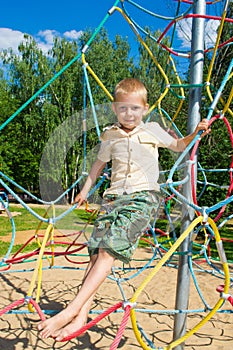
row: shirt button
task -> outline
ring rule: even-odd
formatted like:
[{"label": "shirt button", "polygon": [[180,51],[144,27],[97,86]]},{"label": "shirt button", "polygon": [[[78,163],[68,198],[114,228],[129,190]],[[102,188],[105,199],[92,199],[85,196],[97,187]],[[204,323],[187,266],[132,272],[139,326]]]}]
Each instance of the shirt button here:
[{"label": "shirt button", "polygon": [[129,173],[128,177],[130,178],[131,176]]}]

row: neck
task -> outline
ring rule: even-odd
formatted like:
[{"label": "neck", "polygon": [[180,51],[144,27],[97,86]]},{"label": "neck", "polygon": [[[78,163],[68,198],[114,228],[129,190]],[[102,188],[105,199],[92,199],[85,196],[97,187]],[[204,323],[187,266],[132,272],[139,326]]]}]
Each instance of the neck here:
[{"label": "neck", "polygon": [[134,130],[134,127],[133,129],[127,128],[121,125],[120,128],[127,133],[128,133]]}]

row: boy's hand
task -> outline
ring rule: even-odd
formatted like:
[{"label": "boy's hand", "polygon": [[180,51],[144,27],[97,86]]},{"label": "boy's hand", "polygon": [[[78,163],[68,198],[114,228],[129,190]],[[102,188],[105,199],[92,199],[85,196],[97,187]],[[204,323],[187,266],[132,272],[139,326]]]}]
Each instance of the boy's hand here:
[{"label": "boy's hand", "polygon": [[86,197],[83,196],[81,192],[74,198],[73,204],[72,202],[72,205],[77,204],[79,205],[77,205],[78,209],[86,200]]},{"label": "boy's hand", "polygon": [[196,135],[199,131],[203,130],[203,133],[199,136],[201,136],[201,138],[205,136],[210,133],[211,133],[211,129],[209,127],[209,121],[207,119],[203,119],[203,120],[199,122],[197,126],[195,131],[196,133]]}]

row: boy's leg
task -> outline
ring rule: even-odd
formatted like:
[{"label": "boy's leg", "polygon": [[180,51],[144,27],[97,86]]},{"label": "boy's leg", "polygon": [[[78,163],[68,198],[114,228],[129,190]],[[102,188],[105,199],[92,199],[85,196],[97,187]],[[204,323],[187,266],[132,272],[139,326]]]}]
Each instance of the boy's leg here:
[{"label": "boy's leg", "polygon": [[[90,257],[90,260],[86,269],[83,279],[82,283],[82,285],[87,275],[91,269],[95,262],[97,258],[97,255],[94,255]],[[47,324],[49,325],[51,319],[56,321],[57,315],[58,315],[59,317],[60,313],[58,314],[45,321],[40,322],[38,326],[38,329],[39,331],[43,329]],[[59,329],[58,328],[57,332],[54,332],[54,336],[59,333]]]},{"label": "boy's leg", "polygon": [[[72,321],[62,328],[60,329],[56,332],[54,332],[53,336],[57,341],[61,341],[63,338],[68,336],[76,331],[82,327],[87,323],[88,316],[95,294],[94,292],[93,294],[82,307],[79,313]],[[86,277],[90,270],[94,264],[98,256],[97,254],[90,256],[90,261],[86,270],[85,273],[82,284],[83,284]]]},{"label": "boy's leg", "polygon": [[[65,326],[57,331],[58,332],[54,332],[53,337],[54,337],[56,341],[61,341],[66,337],[72,334],[84,326],[87,322],[88,316],[95,294],[96,293],[94,293],[83,306],[77,316],[73,318],[73,320]],[[85,334],[80,334],[80,336],[84,335]]]},{"label": "boy's leg", "polygon": [[[106,278],[110,272],[114,262],[114,257],[110,255],[104,250],[100,248],[97,258],[87,274],[77,296],[73,300],[67,307],[58,314],[51,318],[41,322],[38,326],[38,328],[41,332],[41,338],[47,338],[56,334],[58,330],[71,322],[75,318],[78,316],[83,306],[87,303],[89,299],[93,298],[97,290]],[[89,304],[86,305],[89,307]]]}]

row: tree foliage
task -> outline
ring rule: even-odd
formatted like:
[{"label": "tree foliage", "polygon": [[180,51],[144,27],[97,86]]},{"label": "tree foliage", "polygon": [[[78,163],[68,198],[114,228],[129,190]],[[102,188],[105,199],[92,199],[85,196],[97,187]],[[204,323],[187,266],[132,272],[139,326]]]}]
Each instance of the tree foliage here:
[{"label": "tree foliage", "polygon": [[[168,78],[171,84],[176,83],[176,75],[170,64],[168,51],[162,50],[150,36],[145,37],[145,42],[155,57],[154,61],[143,45],[138,45],[138,60],[130,56],[130,47],[127,40],[118,35],[111,41],[106,30],[102,29],[96,36],[91,45],[85,52],[85,63],[78,59],[64,71],[35,98],[31,100],[32,96],[36,93],[78,54],[82,57],[81,50],[91,37],[92,31],[86,31],[78,41],[70,41],[56,37],[52,48],[47,55],[39,48],[32,37],[25,35],[25,39],[19,46],[19,56],[10,51],[0,53],[3,64],[0,74],[0,122],[2,123],[25,103],[25,108],[2,130],[1,137],[0,156],[1,170],[24,188],[38,195],[40,191],[39,184],[39,172],[47,184],[62,183],[61,191],[67,189],[77,178],[78,170],[82,171],[84,142],[87,146],[86,151],[90,152],[98,143],[98,137],[95,124],[89,126],[84,140],[82,131],[83,111],[87,108],[88,112],[87,119],[91,113],[91,97],[95,105],[102,126],[112,121],[108,117],[110,112],[107,106],[110,102],[109,98],[93,76],[89,74],[88,79],[92,96],[88,95],[87,87],[84,83],[84,68],[88,65],[96,74],[107,90],[112,93],[117,82],[126,77],[134,76],[143,80],[149,91],[149,101],[151,105],[161,96],[166,86],[164,76],[155,61],[157,61]],[[203,166],[210,168],[214,167],[225,168],[229,165],[229,155],[231,148],[228,140],[226,127],[222,124],[221,131],[217,130],[208,138],[204,142],[200,155]],[[214,86],[219,86],[223,78],[230,60],[230,46],[226,46],[219,54],[214,68],[213,81]],[[179,101],[171,89],[162,102],[161,106],[172,118],[177,109]],[[181,131],[185,134],[187,122],[187,101],[185,103],[176,122]],[[165,152],[161,159],[162,169],[169,169],[172,165],[173,159]],[[59,195],[59,193],[48,193],[53,186],[47,185],[48,198]],[[224,40],[232,36],[227,26],[224,33]],[[210,180],[218,184],[219,175],[214,174]],[[44,168],[40,169],[42,158],[46,160]],[[205,61],[207,68],[211,59],[210,55]],[[152,37],[158,37],[160,33],[154,32]],[[219,157],[219,142],[222,157]],[[231,87],[227,87],[226,98]],[[203,105],[203,116],[207,107]],[[220,182],[225,183],[226,175]]]}]

